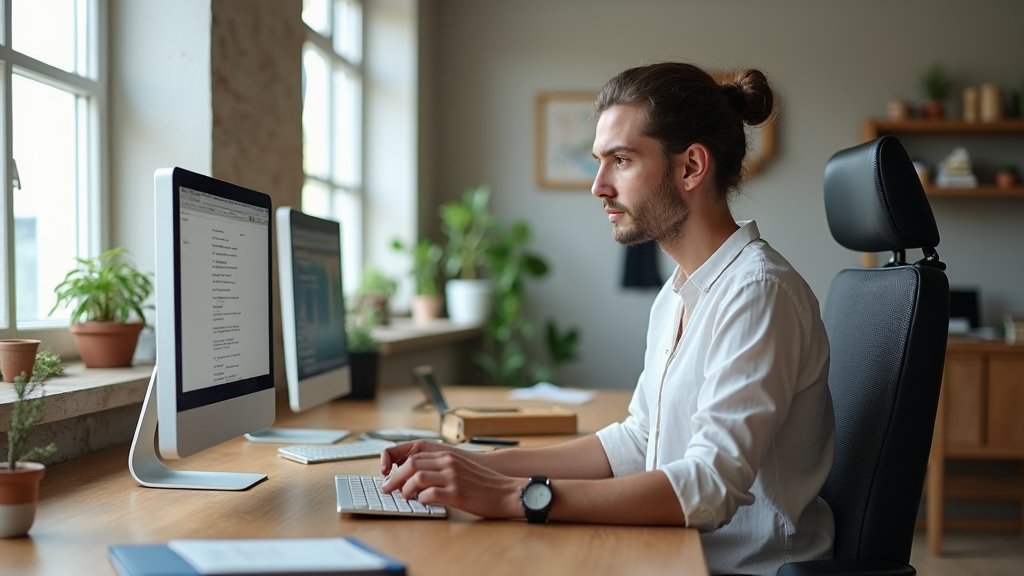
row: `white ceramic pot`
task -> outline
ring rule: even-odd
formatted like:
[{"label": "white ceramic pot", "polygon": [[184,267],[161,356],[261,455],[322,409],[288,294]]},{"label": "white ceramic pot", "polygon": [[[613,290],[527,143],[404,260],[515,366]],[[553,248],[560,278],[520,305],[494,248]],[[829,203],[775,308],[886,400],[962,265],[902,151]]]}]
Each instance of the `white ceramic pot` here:
[{"label": "white ceramic pot", "polygon": [[488,318],[492,309],[494,290],[489,280],[483,279],[471,280],[453,279],[446,282],[446,303],[449,320],[456,323],[477,324],[483,324]]}]

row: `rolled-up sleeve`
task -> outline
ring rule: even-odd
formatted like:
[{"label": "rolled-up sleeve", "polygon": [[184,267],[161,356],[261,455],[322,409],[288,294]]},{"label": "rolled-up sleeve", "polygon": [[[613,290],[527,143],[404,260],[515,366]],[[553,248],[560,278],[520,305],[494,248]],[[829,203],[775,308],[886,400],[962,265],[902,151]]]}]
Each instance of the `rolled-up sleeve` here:
[{"label": "rolled-up sleeve", "polygon": [[[646,451],[648,442],[649,418],[647,403],[644,397],[644,387],[638,383],[629,406],[629,415],[624,421],[611,424],[597,432],[597,436],[606,454],[614,476],[622,476],[645,471],[646,462]],[[644,378],[642,373],[640,379],[641,384]]]}]

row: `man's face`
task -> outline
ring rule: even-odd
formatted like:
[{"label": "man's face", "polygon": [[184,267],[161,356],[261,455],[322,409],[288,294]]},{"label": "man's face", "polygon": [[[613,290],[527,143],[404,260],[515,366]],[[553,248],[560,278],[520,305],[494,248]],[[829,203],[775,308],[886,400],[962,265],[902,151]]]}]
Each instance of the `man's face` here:
[{"label": "man's face", "polygon": [[639,108],[617,105],[606,109],[599,118],[592,152],[600,165],[591,193],[602,200],[612,226],[613,239],[621,244],[633,246],[652,240],[664,240],[680,236],[684,231],[689,209],[675,182],[672,167],[665,157],[657,140],[642,134]]}]

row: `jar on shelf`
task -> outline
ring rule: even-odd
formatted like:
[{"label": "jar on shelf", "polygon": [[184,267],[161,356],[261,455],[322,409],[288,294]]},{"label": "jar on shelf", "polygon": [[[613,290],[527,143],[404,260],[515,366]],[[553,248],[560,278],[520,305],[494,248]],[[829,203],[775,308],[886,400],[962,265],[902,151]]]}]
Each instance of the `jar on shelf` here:
[{"label": "jar on shelf", "polygon": [[962,99],[963,119],[968,122],[974,122],[978,121],[979,112],[978,91],[976,87],[971,86],[963,89]]},{"label": "jar on shelf", "polygon": [[1002,119],[1002,97],[1000,88],[996,85],[992,83],[986,83],[981,86],[979,94],[979,119],[983,122],[993,122]]}]

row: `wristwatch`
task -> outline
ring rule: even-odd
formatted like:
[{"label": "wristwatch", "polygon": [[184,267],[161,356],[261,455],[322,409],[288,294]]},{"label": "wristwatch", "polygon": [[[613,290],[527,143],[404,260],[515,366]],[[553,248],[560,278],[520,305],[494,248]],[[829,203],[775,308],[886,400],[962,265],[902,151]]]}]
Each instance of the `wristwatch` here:
[{"label": "wristwatch", "polygon": [[526,518],[529,523],[546,523],[549,511],[553,501],[553,493],[550,481],[546,476],[532,476],[523,487],[520,499],[524,509]]}]

